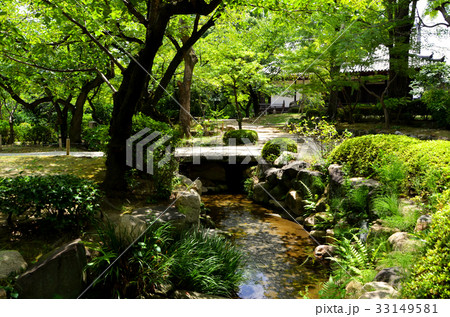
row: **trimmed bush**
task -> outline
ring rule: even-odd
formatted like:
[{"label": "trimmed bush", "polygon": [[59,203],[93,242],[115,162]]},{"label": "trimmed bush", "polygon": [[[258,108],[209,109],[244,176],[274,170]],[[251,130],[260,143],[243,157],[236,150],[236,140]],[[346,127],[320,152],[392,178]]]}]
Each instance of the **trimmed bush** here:
[{"label": "trimmed bush", "polygon": [[[330,154],[329,161],[344,164],[346,165],[351,175],[368,177],[373,176],[380,178],[377,169],[384,162],[391,160],[393,156],[397,157],[397,160],[403,164],[406,170],[405,177],[402,183],[404,189],[411,189],[421,194],[440,192],[448,185],[450,174],[450,142],[441,140],[435,141],[423,141],[405,136],[389,135],[368,135],[347,140],[340,145]],[[388,155],[391,159],[387,160]]]},{"label": "trimmed bush", "polygon": [[[229,144],[229,140],[231,139],[235,139],[236,145],[247,144],[248,144],[248,141],[252,143],[256,143],[258,139],[258,135],[256,131],[250,130],[232,130],[226,132],[223,137],[223,141],[225,144]],[[244,139],[248,139],[246,140],[244,142]]]},{"label": "trimmed bush", "polygon": [[82,226],[92,219],[99,210],[100,193],[96,185],[91,181],[86,180],[69,175],[52,175],[50,176],[21,176],[13,178],[0,178],[0,211],[8,216],[8,221],[12,223],[12,217],[40,217],[52,220],[58,220],[62,226],[75,223],[77,225]]},{"label": "trimmed bush", "polygon": [[269,141],[264,144],[261,154],[264,159],[272,164],[276,159],[283,151],[287,151],[297,153],[297,144],[294,140],[287,138],[276,138]]}]

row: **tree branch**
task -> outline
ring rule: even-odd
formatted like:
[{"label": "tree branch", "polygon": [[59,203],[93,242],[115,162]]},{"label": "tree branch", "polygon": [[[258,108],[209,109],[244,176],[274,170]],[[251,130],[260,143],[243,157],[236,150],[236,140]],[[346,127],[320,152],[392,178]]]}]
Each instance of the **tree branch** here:
[{"label": "tree branch", "polygon": [[198,39],[205,34],[208,29],[214,26],[216,19],[220,16],[220,12],[218,15],[214,15],[201,27],[199,31],[193,33],[183,44],[181,48],[177,50],[177,52],[170,63],[163,76],[150,99],[144,105],[142,109],[143,114],[150,113],[152,106],[157,103],[162,96],[166,88],[173,76],[176,70],[183,59],[184,54],[195,44]]},{"label": "tree branch", "polygon": [[148,23],[147,19],[136,9],[130,1],[126,0],[122,0],[122,1],[125,5],[130,13],[135,17],[136,17],[138,21],[142,24],[147,27]]},{"label": "tree branch", "polygon": [[26,108],[30,110],[33,110],[38,106],[43,103],[47,102],[51,102],[53,98],[50,96],[40,98],[30,103],[27,102],[20,97],[8,83],[7,85],[8,78],[0,74],[0,79],[3,81],[0,81],[0,87],[2,88],[10,94],[11,98]]},{"label": "tree branch", "polygon": [[47,0],[43,0],[43,2],[54,8],[59,9],[64,17],[66,17],[69,21],[73,23],[81,29],[82,33],[87,35],[101,50],[105,52],[107,55],[122,72],[126,69],[119,63],[119,62],[106,47],[99,42],[87,29],[86,27],[81,24],[73,18],[66,12],[58,7],[58,6]]},{"label": "tree branch", "polygon": [[98,71],[94,68],[80,69],[59,69],[51,68],[43,66],[28,62],[17,59],[8,55],[4,53],[2,53],[2,55],[9,59],[22,64],[33,67],[52,72],[70,73],[79,72],[93,72]]}]

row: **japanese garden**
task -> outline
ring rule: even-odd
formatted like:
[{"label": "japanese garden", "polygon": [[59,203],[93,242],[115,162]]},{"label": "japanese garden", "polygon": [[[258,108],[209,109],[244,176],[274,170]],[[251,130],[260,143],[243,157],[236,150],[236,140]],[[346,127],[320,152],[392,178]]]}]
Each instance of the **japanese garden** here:
[{"label": "japanese garden", "polygon": [[0,0],[0,299],[8,299],[402,299],[450,299],[450,2],[443,0],[312,0],[61,0]]}]

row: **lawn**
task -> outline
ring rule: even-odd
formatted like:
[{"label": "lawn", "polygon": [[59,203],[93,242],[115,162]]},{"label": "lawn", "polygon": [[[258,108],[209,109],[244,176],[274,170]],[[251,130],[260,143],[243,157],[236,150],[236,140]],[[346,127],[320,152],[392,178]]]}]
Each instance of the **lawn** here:
[{"label": "lawn", "polygon": [[92,158],[84,157],[60,156],[47,156],[43,157],[29,156],[2,156],[0,159],[0,177],[13,177],[19,175],[37,175],[60,174],[68,174],[95,181],[100,183],[103,179],[105,174],[105,158],[103,157]]}]

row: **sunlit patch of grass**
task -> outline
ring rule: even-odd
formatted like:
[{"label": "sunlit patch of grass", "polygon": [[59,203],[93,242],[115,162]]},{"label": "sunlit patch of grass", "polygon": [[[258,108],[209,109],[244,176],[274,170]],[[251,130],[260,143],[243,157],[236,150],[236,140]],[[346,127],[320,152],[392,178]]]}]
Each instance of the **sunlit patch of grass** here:
[{"label": "sunlit patch of grass", "polygon": [[292,118],[300,118],[301,114],[289,113],[284,113],[282,114],[267,114],[257,118],[251,118],[246,121],[246,123],[253,123],[258,125],[273,126],[284,126],[289,119]]},{"label": "sunlit patch of grass", "polygon": [[44,157],[22,156],[9,156],[0,158],[0,177],[12,177],[20,175],[40,175],[63,174],[68,174],[95,181],[96,182],[100,182],[103,180],[106,168],[105,167],[105,158],[101,157],[95,158],[65,156]]}]

